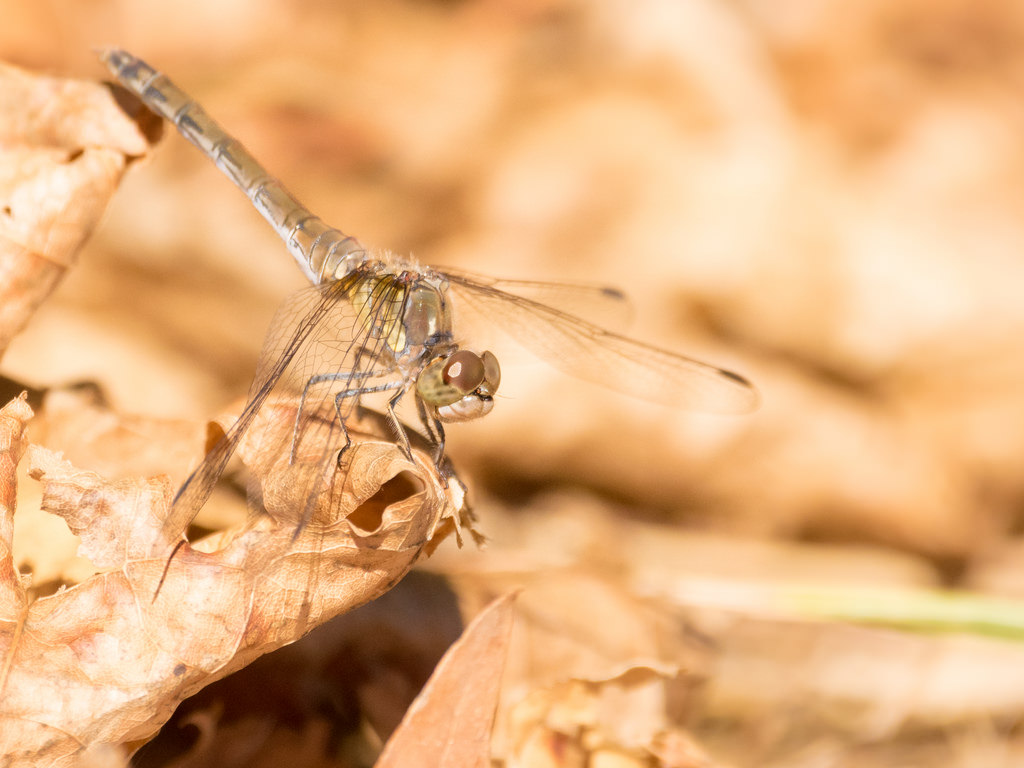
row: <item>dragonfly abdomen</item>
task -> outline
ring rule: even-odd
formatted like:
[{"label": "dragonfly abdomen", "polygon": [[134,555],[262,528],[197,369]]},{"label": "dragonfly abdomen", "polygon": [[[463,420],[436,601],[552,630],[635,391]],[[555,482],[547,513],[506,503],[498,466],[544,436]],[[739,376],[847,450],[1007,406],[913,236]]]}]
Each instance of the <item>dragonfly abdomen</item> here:
[{"label": "dragonfly abdomen", "polygon": [[306,276],[314,283],[324,282],[344,275],[367,256],[356,239],[326,224],[298,201],[277,178],[267,172],[245,147],[212,119],[200,105],[165,76],[138,58],[119,50],[105,50],[101,57],[123,85],[138,97],[150,109],[174,124],[181,134],[209,158],[243,192],[284,241]]}]

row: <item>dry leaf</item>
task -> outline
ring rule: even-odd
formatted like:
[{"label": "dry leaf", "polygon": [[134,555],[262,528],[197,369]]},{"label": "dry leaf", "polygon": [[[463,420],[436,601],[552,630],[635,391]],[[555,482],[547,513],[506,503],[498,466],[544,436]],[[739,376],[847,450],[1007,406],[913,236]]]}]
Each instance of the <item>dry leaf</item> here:
[{"label": "dry leaf", "polygon": [[139,475],[168,474],[176,484],[184,480],[203,445],[204,426],[191,420],[163,418],[141,414],[121,413],[112,408],[99,388],[88,383],[65,387],[48,388],[41,399],[42,405],[32,422],[32,440],[37,444],[59,448],[67,459],[80,467],[90,469],[110,479]]},{"label": "dry leaf", "polygon": [[[590,574],[584,564],[518,571],[528,561],[505,559],[489,551],[488,560],[495,572],[480,572],[461,564],[473,576],[454,580],[462,604],[472,607],[491,595],[519,585],[516,619],[492,748],[492,759],[506,766],[655,765],[657,755],[665,753],[671,735],[683,727],[687,708],[691,706],[709,665],[708,649],[691,635],[681,621],[623,589],[606,574]],[[547,530],[541,522],[530,535],[575,536],[564,524]],[[519,519],[518,525],[532,526],[534,519]],[[667,756],[661,765],[674,765]],[[690,754],[701,754],[696,744]]]},{"label": "dry leaf", "polygon": [[[130,30],[130,43],[191,90],[317,211],[366,238],[440,263],[507,276],[613,282],[638,299],[638,334],[751,373],[767,397],[761,415],[727,427],[651,409],[509,363],[502,401],[488,419],[452,431],[451,446],[476,484],[496,546],[484,558],[461,552],[450,569],[478,581],[528,560],[552,583],[580,565],[629,592],[643,576],[642,604],[671,593],[689,573],[732,579],[866,580],[875,585],[923,580],[1013,597],[1024,596],[1021,460],[1024,444],[1021,354],[1024,211],[1020,91],[1024,4],[973,0],[845,3],[581,3],[564,0],[518,3],[316,3],[295,14],[294,3],[272,0],[240,15],[232,3],[96,3],[7,3],[0,46],[19,61],[100,73],[90,49],[112,29]],[[1024,669],[1007,645],[962,647],[964,666],[949,663],[944,642],[848,628],[819,631],[689,612],[677,603],[660,608],[676,624],[696,620],[718,650],[706,701],[691,703],[694,734],[737,765],[1009,765],[1024,761],[1020,705],[1005,670]],[[103,355],[103,374],[138,411],[171,388],[183,391],[179,412],[203,413],[243,385],[238,378],[259,352],[251,311],[268,313],[295,270],[256,212],[186,142],[175,137],[137,180],[105,252],[72,321],[97,321],[101,332],[166,340],[176,367],[202,372],[194,389],[133,355]],[[555,670],[569,657],[636,660],[636,646],[577,631],[598,617],[569,575],[575,602],[552,598],[533,657]],[[555,492],[570,486],[589,499],[574,526],[537,527]],[[120,304],[126,294],[153,314],[145,326]],[[719,542],[679,540],[672,528],[695,527]],[[38,344],[58,348],[67,334],[57,325]],[[631,536],[627,517],[663,524]],[[502,531],[494,507],[504,504],[515,512]],[[32,375],[47,383],[60,375],[38,366]],[[666,740],[663,761],[687,750]],[[628,631],[629,613],[620,613],[611,630]],[[610,530],[596,517],[602,513],[623,523]],[[580,649],[563,651],[577,632]]]},{"label": "dry leaf", "polygon": [[490,741],[512,627],[514,592],[496,600],[469,625],[460,639],[449,649],[377,761],[376,768],[416,765],[457,768],[483,768],[490,765]]},{"label": "dry leaf", "polygon": [[[191,421],[119,414],[106,405],[102,392],[96,386],[84,385],[48,389],[36,399],[29,395],[29,404],[41,403],[30,427],[32,443],[61,450],[63,457],[77,467],[93,471],[109,480],[164,474],[169,474],[175,487],[185,478],[202,447],[202,428]],[[24,465],[19,473],[18,515],[15,519],[15,566],[23,573],[32,573],[32,597],[47,595],[60,586],[80,583],[93,574],[96,568],[89,560],[75,555],[79,542],[63,521],[41,509],[41,486],[29,480]],[[216,504],[208,504],[207,508],[218,512],[223,520],[227,511],[235,512],[222,525],[211,524],[202,513],[198,524],[206,531],[228,527],[245,519],[245,502],[227,493],[217,493]]]},{"label": "dry leaf", "polygon": [[31,410],[22,397],[13,401],[0,411],[0,613],[3,629],[3,663],[2,672],[5,676],[9,668],[11,650],[21,626],[27,599],[20,577],[13,564],[13,520],[17,496],[16,470],[25,450],[27,442],[24,436],[24,425],[31,416]]},{"label": "dry leaf", "polygon": [[465,628],[454,596],[443,578],[415,569],[392,589],[377,599],[314,630],[301,641],[264,656],[238,672],[211,685],[182,704],[157,737],[133,756],[140,767],[189,768],[243,764],[248,768],[276,768],[279,764],[340,767],[355,762],[370,765],[395,730],[441,659]]},{"label": "dry leaf", "polygon": [[624,768],[647,768],[657,756],[661,767],[694,768],[713,765],[696,744],[689,742],[687,753],[678,747],[686,736],[674,729],[668,715],[666,683],[676,676],[675,671],[644,666],[629,666],[606,679],[569,679],[548,688],[536,688],[509,710],[510,740],[506,766],[566,766],[599,764]]},{"label": "dry leaf", "polygon": [[119,182],[129,155],[141,155],[148,150],[147,140],[116,105],[109,89],[98,84],[42,77],[0,63],[0,355],[74,262],[75,254],[93,230]]},{"label": "dry leaf", "polygon": [[[0,685],[0,753],[10,756],[11,765],[67,765],[80,748],[103,743],[142,743],[154,733],[183,698],[267,652],[295,640],[317,624],[376,597],[400,579],[432,539],[446,531],[463,504],[461,485],[442,482],[429,457],[416,452],[412,463],[392,444],[353,433],[355,442],[311,520],[296,533],[295,521],[263,516],[193,546],[186,544],[167,562],[182,533],[163,530],[173,491],[165,478],[108,481],[93,472],[79,470],[53,452],[33,445],[30,450],[30,475],[44,482],[43,508],[62,517],[82,541],[80,549],[102,572],[78,585],[28,604],[25,586],[11,563],[10,539],[16,464],[25,448],[23,429],[32,412],[21,398],[2,410],[4,473],[0,483],[4,495],[2,587],[4,670]],[[268,406],[256,430],[290,429],[290,411]],[[267,469],[264,485],[279,484],[288,465],[286,460]],[[395,498],[395,478],[404,478],[397,488],[414,491]]]}]

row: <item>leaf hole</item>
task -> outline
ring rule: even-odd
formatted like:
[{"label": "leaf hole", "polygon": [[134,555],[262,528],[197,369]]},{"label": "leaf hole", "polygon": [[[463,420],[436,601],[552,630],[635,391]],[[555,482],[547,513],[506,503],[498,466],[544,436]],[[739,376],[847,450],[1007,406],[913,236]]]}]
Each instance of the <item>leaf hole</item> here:
[{"label": "leaf hole", "polygon": [[425,487],[416,475],[408,471],[402,471],[381,485],[377,491],[348,516],[348,521],[353,525],[364,531],[375,531],[381,526],[385,509],[389,506],[402,501],[422,492]]}]

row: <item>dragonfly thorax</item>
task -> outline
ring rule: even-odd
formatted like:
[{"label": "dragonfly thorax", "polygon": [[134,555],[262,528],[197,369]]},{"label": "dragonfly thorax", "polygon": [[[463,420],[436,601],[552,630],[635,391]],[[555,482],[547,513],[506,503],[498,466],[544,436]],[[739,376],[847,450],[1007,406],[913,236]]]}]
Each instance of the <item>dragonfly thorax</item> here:
[{"label": "dragonfly thorax", "polygon": [[376,349],[398,361],[408,362],[428,357],[435,347],[448,348],[452,346],[452,314],[445,298],[443,282],[418,272],[404,271],[397,273],[376,271],[384,265],[367,265],[350,282],[349,299],[357,313],[356,325],[366,337],[384,343]]},{"label": "dragonfly thorax", "polygon": [[[405,343],[403,349],[407,352],[414,352],[421,348],[429,349],[440,345],[451,346],[453,321],[450,307],[445,297],[446,286],[440,285],[422,276],[417,276],[410,284],[405,299],[402,325],[404,329]],[[403,277],[407,279],[413,273],[403,273]]]}]

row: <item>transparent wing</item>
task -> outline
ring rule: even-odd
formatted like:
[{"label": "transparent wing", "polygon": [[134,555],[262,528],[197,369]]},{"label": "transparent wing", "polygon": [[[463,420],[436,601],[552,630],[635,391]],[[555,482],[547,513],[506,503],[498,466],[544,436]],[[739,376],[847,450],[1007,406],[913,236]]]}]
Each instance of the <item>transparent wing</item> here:
[{"label": "transparent wing", "polygon": [[759,403],[759,395],[751,383],[738,374],[622,336],[548,305],[498,288],[504,281],[482,282],[453,272],[449,277],[455,298],[487,322],[495,324],[546,361],[570,374],[643,399],[692,410],[714,413],[736,414],[751,412]]},{"label": "transparent wing", "polygon": [[606,329],[618,331],[624,330],[631,323],[633,313],[630,301],[621,290],[608,286],[548,281],[501,279],[460,270],[451,270],[447,268],[438,268],[443,274],[457,279],[463,285],[483,286],[527,299],[561,311]]},{"label": "transparent wing", "polygon": [[397,372],[387,364],[389,357],[381,339],[371,338],[366,329],[405,302],[397,289],[379,295],[371,307],[360,314],[349,299],[363,275],[356,273],[336,281],[298,291],[285,301],[277,313],[266,337],[250,395],[241,415],[179,490],[165,526],[169,532],[183,531],[205,503],[233,453],[268,401],[292,403],[295,424],[288,430],[268,430],[276,437],[253,441],[248,463],[257,475],[280,455],[290,455],[297,466],[290,474],[290,498],[302,498],[303,517],[315,506],[315,496],[323,490],[324,466],[346,440],[337,413],[346,418],[358,399],[357,395],[336,402],[337,392],[365,387]]}]

